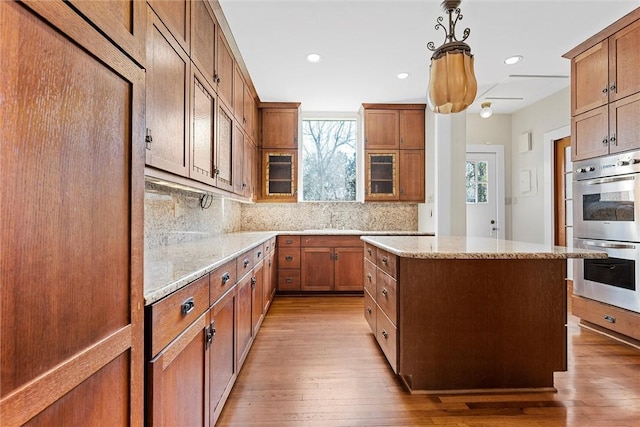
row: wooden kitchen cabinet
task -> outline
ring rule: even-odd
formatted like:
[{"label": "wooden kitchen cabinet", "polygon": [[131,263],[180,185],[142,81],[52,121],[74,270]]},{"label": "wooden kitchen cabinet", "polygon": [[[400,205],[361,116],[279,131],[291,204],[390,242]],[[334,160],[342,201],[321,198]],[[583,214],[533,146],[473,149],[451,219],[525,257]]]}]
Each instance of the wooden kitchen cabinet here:
[{"label": "wooden kitchen cabinet", "polygon": [[213,89],[203,76],[195,67],[191,67],[191,88],[192,92],[191,101],[191,114],[193,118],[193,125],[191,133],[191,157],[189,173],[190,178],[200,181],[213,186],[216,184],[216,175],[215,157],[217,153],[215,133],[215,119],[217,106],[215,93]]},{"label": "wooden kitchen cabinet", "polygon": [[254,202],[257,196],[256,186],[258,181],[257,174],[257,167],[256,163],[257,155],[257,149],[252,140],[244,136],[244,152],[243,175],[243,182],[244,196]]},{"label": "wooden kitchen cabinet", "polygon": [[298,145],[299,113],[300,103],[262,103],[259,110],[261,117],[261,139],[260,144],[263,149],[273,149],[278,150],[297,149]]},{"label": "wooden kitchen cabinet", "polygon": [[399,150],[399,201],[424,202],[425,198],[425,161],[424,150]]},{"label": "wooden kitchen cabinet", "polygon": [[267,200],[281,202],[297,202],[297,150],[282,150],[278,151],[262,150],[262,176],[263,184],[261,201]]},{"label": "wooden kitchen cabinet", "polygon": [[264,305],[263,312],[266,315],[275,294],[276,290],[278,275],[275,254],[275,237],[272,244],[268,247],[265,242],[265,251],[266,253],[264,262],[263,307]]},{"label": "wooden kitchen cabinet", "polygon": [[236,361],[240,369],[248,354],[253,334],[252,319],[252,284],[253,274],[248,274],[241,278],[237,286],[238,302],[238,312],[236,322],[236,334],[237,338]]},{"label": "wooden kitchen cabinet", "polygon": [[302,236],[300,253],[301,275],[300,291],[332,291],[336,292],[347,291],[361,292],[363,288],[363,245],[358,236]]},{"label": "wooden kitchen cabinet", "polygon": [[[576,161],[640,148],[640,129],[635,123],[640,111],[640,101],[638,97],[640,90],[640,77],[637,71],[640,66],[640,53],[636,50],[640,40],[640,12],[635,10],[564,55],[565,58],[571,59],[571,100],[572,122],[572,160]],[[629,117],[635,118],[629,121]]]},{"label": "wooden kitchen cabinet", "polygon": [[180,47],[189,55],[191,46],[191,0],[148,0],[147,2],[161,20]]},{"label": "wooden kitchen cabinet", "polygon": [[209,84],[213,86],[217,85],[215,77],[216,55],[216,37],[218,29],[218,25],[212,10],[207,1],[203,0],[192,0],[191,5],[191,60],[200,71]]},{"label": "wooden kitchen cabinet", "polygon": [[[190,59],[155,13],[149,7],[147,16],[146,77],[146,121],[147,125],[146,146],[146,161],[147,165],[188,178],[189,110],[189,95]],[[182,2],[175,2],[178,6]]]},{"label": "wooden kitchen cabinet", "polygon": [[425,149],[425,104],[363,104],[364,114],[365,150]]},{"label": "wooden kitchen cabinet", "polygon": [[399,150],[365,150],[365,201],[371,201],[398,200],[398,160]]},{"label": "wooden kitchen cabinet", "polygon": [[277,249],[278,281],[277,290],[281,292],[300,292],[300,285],[300,236],[285,235],[277,236]]},{"label": "wooden kitchen cabinet", "polygon": [[217,31],[216,52],[216,69],[214,77],[216,81],[218,94],[221,100],[226,104],[229,109],[233,109],[233,89],[234,67],[234,58],[231,50],[225,36],[222,31]]},{"label": "wooden kitchen cabinet", "polygon": [[264,296],[264,261],[261,261],[255,265],[251,282],[251,302],[252,312],[251,316],[252,330],[252,336],[255,337],[263,319],[263,314],[264,304],[263,300]]},{"label": "wooden kitchen cabinet", "polygon": [[234,124],[230,110],[222,103],[218,103],[218,129],[215,147],[214,165],[215,179],[215,186],[221,189],[231,192],[233,191],[233,179],[234,173],[233,169],[235,166],[233,155],[234,133]]},{"label": "wooden kitchen cabinet", "polygon": [[255,101],[248,85],[245,80],[238,64],[236,62],[234,69],[234,88],[233,95],[234,99],[233,104],[233,108],[236,119],[246,133],[248,137],[255,141],[256,139],[255,124],[256,118],[254,117]]},{"label": "wooden kitchen cabinet", "polygon": [[[8,425],[136,425],[143,419],[143,277],[144,144],[144,70],[64,1],[31,2],[0,2],[0,54],[2,114],[2,142],[0,146],[0,216],[3,222],[0,232],[2,252],[0,315],[0,424]],[[94,5],[98,10],[111,5]]]}]

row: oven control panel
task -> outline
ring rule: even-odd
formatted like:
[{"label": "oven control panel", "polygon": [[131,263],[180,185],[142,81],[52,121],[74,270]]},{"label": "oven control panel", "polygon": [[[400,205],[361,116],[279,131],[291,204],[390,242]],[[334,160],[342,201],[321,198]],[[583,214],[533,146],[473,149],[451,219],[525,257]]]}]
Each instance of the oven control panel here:
[{"label": "oven control panel", "polygon": [[630,152],[624,153],[575,162],[573,171],[574,175],[574,180],[580,180],[603,177],[620,175],[624,174],[640,172],[640,151],[634,151]]}]

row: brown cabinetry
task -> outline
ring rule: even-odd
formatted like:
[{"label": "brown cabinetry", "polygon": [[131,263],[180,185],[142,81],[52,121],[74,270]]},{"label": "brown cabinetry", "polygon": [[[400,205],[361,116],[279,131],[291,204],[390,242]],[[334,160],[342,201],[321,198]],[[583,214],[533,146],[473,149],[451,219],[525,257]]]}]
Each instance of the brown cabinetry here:
[{"label": "brown cabinetry", "polygon": [[190,53],[191,43],[191,0],[150,0],[147,2],[166,26],[182,49],[188,54]]},{"label": "brown cabinetry", "polygon": [[230,109],[233,108],[233,88],[234,66],[234,57],[227,41],[222,31],[217,31],[216,54],[216,69],[214,77],[216,81],[218,94],[221,99]]},{"label": "brown cabinetry", "polygon": [[301,291],[363,291],[363,265],[362,261],[363,251],[363,245],[358,236],[302,236],[301,241],[301,250],[300,254],[301,264]]},{"label": "brown cabinetry", "polygon": [[216,53],[216,36],[218,29],[217,22],[211,9],[207,1],[203,0],[194,0],[191,4],[191,9],[192,13],[191,20],[191,60],[200,71],[209,84],[214,86],[217,85],[215,77]]},{"label": "brown cabinetry", "polygon": [[146,77],[146,121],[147,125],[146,146],[146,164],[181,176],[188,177],[188,153],[187,148],[189,139],[188,112],[189,105],[188,98],[189,91],[190,59],[155,13],[150,8],[147,16]]},{"label": "brown cabinetry", "polygon": [[640,127],[627,117],[638,117],[640,110],[640,77],[637,72],[640,65],[640,55],[637,50],[637,46],[640,41],[640,12],[635,10],[563,56],[571,60],[572,161],[581,160],[640,148]]},{"label": "brown cabinetry", "polygon": [[[64,1],[30,2],[0,2],[0,52],[2,119],[0,154],[0,216],[3,222],[0,232],[2,252],[0,315],[0,424],[7,425],[139,425],[143,416],[143,263],[144,147],[144,71]],[[110,9],[111,5],[79,5],[83,11]]]},{"label": "brown cabinetry", "polygon": [[246,133],[252,140],[256,140],[256,120],[254,116],[255,102],[238,64],[236,64],[234,68],[234,95],[233,108],[236,119]]},{"label": "brown cabinetry", "polygon": [[298,145],[299,111],[300,103],[264,103],[260,105],[261,125],[261,140],[260,144],[263,149],[296,149]]},{"label": "brown cabinetry", "polygon": [[283,150],[275,151],[262,149],[262,177],[263,181],[262,200],[268,200],[282,202],[297,202],[297,150]]},{"label": "brown cabinetry", "polygon": [[425,189],[425,160],[424,156],[425,138],[425,106],[421,104],[363,104],[364,109],[365,145],[365,201],[392,201],[423,202]]},{"label": "brown cabinetry", "polygon": [[278,284],[277,287],[278,291],[300,291],[300,236],[292,236],[286,235],[277,237]]},{"label": "brown cabinetry", "polygon": [[581,323],[599,331],[612,331],[607,333],[611,333],[616,337],[628,342],[627,336],[635,340],[640,340],[640,314],[604,303],[579,296],[572,296],[572,297],[572,314],[580,318]]}]

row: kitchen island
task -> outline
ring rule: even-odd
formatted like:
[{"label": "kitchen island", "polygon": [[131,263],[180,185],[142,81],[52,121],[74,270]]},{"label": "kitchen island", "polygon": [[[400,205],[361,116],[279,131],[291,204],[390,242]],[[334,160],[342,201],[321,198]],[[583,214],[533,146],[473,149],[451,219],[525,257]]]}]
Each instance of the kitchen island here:
[{"label": "kitchen island", "polygon": [[544,391],[553,390],[553,372],[567,370],[567,318],[566,259],[571,258],[607,258],[603,252],[482,238],[411,236],[362,236],[365,246],[365,285],[364,314],[387,360],[411,392],[434,393],[492,392],[510,390]]}]

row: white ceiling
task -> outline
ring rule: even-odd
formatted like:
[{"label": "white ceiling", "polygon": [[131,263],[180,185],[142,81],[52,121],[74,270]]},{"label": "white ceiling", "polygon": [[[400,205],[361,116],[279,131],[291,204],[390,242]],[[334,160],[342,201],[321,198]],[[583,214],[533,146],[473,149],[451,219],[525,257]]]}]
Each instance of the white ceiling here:
[{"label": "white ceiling", "polygon": [[[438,16],[446,17],[440,6],[440,0],[219,0],[236,42],[261,101],[301,102],[303,112],[355,112],[364,103],[425,103],[431,52],[425,47],[430,40],[438,46],[444,41],[444,31],[434,29]],[[569,85],[570,63],[563,54],[640,5],[640,0],[567,1],[549,0],[463,0],[461,4],[463,19],[459,22],[456,34],[460,38],[465,27],[472,31],[467,41],[475,58],[475,69],[478,82],[478,97],[468,111],[478,112],[482,101],[488,98],[523,98],[519,100],[490,100],[495,114],[510,114]],[[513,66],[503,64],[505,57],[523,54],[524,60]],[[323,59],[315,64],[306,61],[307,53],[319,53]],[[401,72],[411,73],[407,80],[397,80],[396,75]],[[563,77],[521,77],[530,75]]]}]

